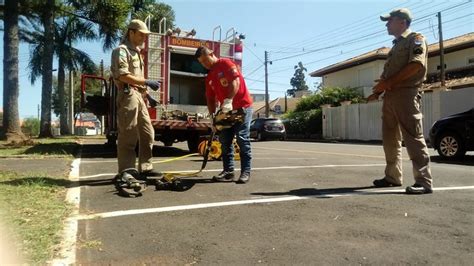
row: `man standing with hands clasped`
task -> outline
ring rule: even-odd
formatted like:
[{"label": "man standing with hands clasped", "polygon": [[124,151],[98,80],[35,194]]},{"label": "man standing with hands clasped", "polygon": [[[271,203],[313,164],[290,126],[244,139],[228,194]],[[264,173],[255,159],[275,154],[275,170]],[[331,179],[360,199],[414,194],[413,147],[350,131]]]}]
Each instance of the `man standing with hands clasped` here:
[{"label": "man standing with hands clasped", "polygon": [[136,158],[135,147],[139,142],[138,169],[143,180],[148,176],[161,176],[161,173],[153,171],[152,158],[152,150],[154,139],[154,130],[148,112],[146,100],[148,95],[147,86],[154,90],[160,89],[160,83],[155,80],[149,80],[144,78],[144,64],[143,59],[140,53],[140,47],[144,42],[147,36],[150,32],[144,22],[134,19],[129,23],[127,33],[119,47],[113,50],[112,55],[111,70],[117,91],[117,96],[116,100],[118,116],[118,141],[117,146],[118,168],[119,173],[129,170],[135,169]]},{"label": "man standing with hands clasped", "polygon": [[201,45],[197,50],[194,57],[209,71],[205,80],[206,86],[206,96],[208,109],[210,114],[215,113],[217,102],[220,104],[220,110],[224,113],[241,108],[245,110],[245,117],[243,122],[234,124],[232,127],[222,130],[219,135],[219,139],[222,145],[223,171],[212,179],[217,182],[234,180],[234,151],[232,142],[235,135],[240,149],[241,171],[240,176],[236,183],[240,184],[244,184],[248,182],[250,178],[251,162],[250,123],[252,116],[252,100],[249,92],[245,84],[244,78],[234,62],[226,58],[217,58],[211,49]]},{"label": "man standing with hands clasped", "polygon": [[406,188],[407,194],[419,194],[432,193],[432,178],[429,164],[430,159],[423,133],[421,106],[421,96],[419,92],[427,72],[427,46],[424,36],[409,29],[412,18],[410,11],[405,8],[394,10],[389,14],[380,17],[382,21],[387,21],[386,26],[389,34],[394,36],[393,46],[388,55],[381,78],[373,89],[373,94],[368,97],[369,101],[377,99],[383,92],[382,124],[383,144],[386,160],[385,177],[373,181],[374,187],[380,187],[401,186],[403,181],[401,152],[402,136],[413,166],[413,172],[415,180],[415,184]]}]

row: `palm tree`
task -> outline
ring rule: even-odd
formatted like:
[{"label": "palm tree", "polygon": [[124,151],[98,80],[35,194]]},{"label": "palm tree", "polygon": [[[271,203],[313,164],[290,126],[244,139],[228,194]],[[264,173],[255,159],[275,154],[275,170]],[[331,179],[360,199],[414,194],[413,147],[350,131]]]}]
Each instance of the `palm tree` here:
[{"label": "palm tree", "polygon": [[[70,134],[67,124],[67,107],[65,99],[65,70],[73,71],[80,70],[85,73],[94,73],[96,70],[96,66],[87,53],[73,47],[72,45],[80,40],[92,40],[96,38],[94,30],[94,25],[90,22],[79,19],[73,16],[69,16],[59,20],[55,23],[54,53],[58,59],[58,92],[59,100],[57,103],[62,106],[57,106],[59,110],[61,135]],[[42,30],[39,26],[31,21],[28,26],[24,27],[21,32],[22,40],[30,44],[30,60],[29,64],[30,74],[30,80],[33,84],[39,76],[42,75],[42,61],[44,48],[46,39]]]},{"label": "palm tree", "polygon": [[3,130],[1,133],[1,138],[10,141],[16,141],[25,139],[20,127],[18,107],[19,86],[18,79],[18,60],[19,42],[18,33],[19,29],[18,25],[19,9],[19,3],[15,0],[6,0],[3,14],[4,24],[4,44],[3,91],[3,105],[4,109],[3,118]]},{"label": "palm tree", "polygon": [[60,125],[61,135],[70,134],[67,122],[67,107],[65,99],[65,70],[74,71],[81,69],[83,73],[92,73],[96,72],[96,66],[87,53],[73,47],[72,45],[79,40],[92,40],[97,37],[94,31],[94,26],[91,22],[79,19],[73,16],[69,16],[56,25],[55,30],[55,53],[58,58],[58,91],[60,107]]},{"label": "palm tree", "polygon": [[41,62],[42,78],[42,88],[41,111],[40,132],[39,137],[52,137],[51,126],[52,83],[53,75],[52,70],[53,72],[54,32],[54,11],[56,8],[55,0],[47,0],[40,12],[40,17],[44,30],[44,40],[43,53]]},{"label": "palm tree", "polygon": [[[10,2],[21,4],[21,15],[36,19],[37,25],[42,25],[42,28],[36,25],[36,30],[43,33],[42,36],[35,36],[41,39],[43,45],[34,45],[30,52],[30,79],[33,83],[41,74],[42,79],[41,123],[40,128],[40,137],[51,137],[52,78],[53,54],[54,52],[55,18],[66,15],[72,15],[83,20],[94,22],[98,28],[97,38],[103,40],[103,45],[104,51],[113,48],[122,35],[122,30],[133,8],[137,11],[153,1],[149,0],[142,1],[138,0],[95,1],[77,0],[61,0],[31,1],[26,0],[12,1],[7,0],[6,4]],[[5,110],[10,110],[12,114],[6,114],[6,120],[12,121],[16,119],[7,117],[14,113],[18,113],[18,89],[13,89],[12,99],[3,105]],[[11,64],[13,70],[16,70],[16,79],[4,79],[10,81],[15,80],[18,85],[18,64]],[[72,64],[65,59],[63,68],[73,69]],[[18,40],[16,46],[16,58],[18,58]],[[15,15],[15,12],[6,12],[8,16]],[[5,53],[5,60],[8,60],[7,56],[12,53]],[[18,25],[18,14],[16,16],[16,25]],[[7,33],[7,23],[5,23],[5,33]],[[18,36],[14,34],[5,34],[8,36]],[[14,129],[12,132],[21,132],[18,130]],[[168,13],[174,15],[170,9]],[[10,68],[4,67],[5,71]],[[10,99],[7,96],[3,99]],[[3,75],[7,78],[7,73]],[[16,120],[19,121],[18,114]],[[72,57],[73,52],[69,53]],[[5,44],[4,47],[10,47]]]}]

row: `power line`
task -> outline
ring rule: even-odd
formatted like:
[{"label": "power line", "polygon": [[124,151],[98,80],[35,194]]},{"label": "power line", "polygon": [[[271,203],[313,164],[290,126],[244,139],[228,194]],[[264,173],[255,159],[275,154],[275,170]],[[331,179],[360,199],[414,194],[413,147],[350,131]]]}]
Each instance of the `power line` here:
[{"label": "power line", "polygon": [[[266,90],[262,89],[248,89],[251,91],[263,91],[263,92]],[[270,92],[282,92],[282,91],[268,90]]]},{"label": "power line", "polygon": [[[378,26],[371,27],[361,26],[369,23],[373,24],[373,16],[370,16],[356,23],[353,23],[347,26],[344,26],[321,34],[313,37],[308,40],[300,42],[298,43],[305,43],[311,41],[312,43],[314,39],[322,39],[323,36],[328,35],[334,36],[335,35],[340,36],[344,39],[345,34],[340,34],[345,32],[349,33],[353,35],[357,32],[366,32],[373,28],[378,28]],[[426,7],[427,3],[421,3],[422,6],[418,7],[423,8],[423,12],[438,6],[447,4],[443,1],[442,3],[432,6],[427,9]],[[305,47],[301,47],[295,52],[299,52],[302,50],[307,50],[308,47],[304,48]],[[423,18],[425,17],[419,17],[418,21]],[[419,9],[417,8],[410,8],[413,10]],[[365,20],[369,20],[370,21],[361,22]],[[311,47],[315,47],[314,43]],[[431,3],[435,1],[431,1]],[[331,39],[334,40],[334,38]]]},{"label": "power line", "polygon": [[[351,53],[356,51],[365,49],[369,47],[372,47],[378,44],[379,44],[391,41],[389,40],[391,39],[387,39],[382,41],[374,43],[355,49],[345,52],[341,53],[341,54],[324,58],[309,62],[304,64],[306,66],[315,63],[327,60],[328,59],[334,58],[344,54]],[[474,13],[469,13],[469,14],[459,17],[449,20],[443,22],[443,24],[445,24],[462,19],[469,16],[472,16]],[[293,67],[287,67],[287,68],[272,72],[269,74],[274,74],[282,72],[288,70],[293,69]],[[422,31],[426,29],[430,29],[427,27],[417,30],[418,31]]]},{"label": "power line", "polygon": [[[306,40],[301,41],[293,43],[287,46],[300,46],[305,43],[313,41],[315,39],[317,39],[328,34],[332,34],[331,35],[342,29],[345,30],[347,30],[348,26],[349,28],[361,23],[361,22],[369,19],[373,19],[374,14],[373,16],[370,16],[366,17],[354,24],[355,23],[348,24],[332,30],[317,35]],[[282,50],[281,48],[281,50],[273,51],[271,52],[278,52]],[[385,10],[381,11],[383,12],[378,12],[381,13],[387,11]]]},{"label": "power line", "polygon": [[[308,51],[294,55],[279,58],[271,60],[273,62],[284,60],[300,56],[333,48],[341,46],[344,46],[369,39],[373,39],[374,36],[376,36],[381,33],[385,32],[385,30],[381,30],[376,32],[375,32],[362,36],[346,41],[340,42],[336,44]],[[453,9],[459,7],[468,3],[472,2],[472,0],[453,6],[450,7],[437,12],[433,13],[420,17],[417,21],[418,23],[424,21],[429,17],[441,12]]]},{"label": "power line", "polygon": [[[257,82],[264,83],[264,82],[263,80],[259,80],[248,78],[245,79],[248,80],[249,80]],[[281,85],[288,86],[288,84],[279,83],[273,82],[267,82],[270,84]]]},{"label": "power line", "polygon": [[248,49],[261,63],[265,63],[264,62],[257,54],[256,56],[256,52],[255,54],[251,48],[250,50],[250,46],[249,48],[244,42],[243,44],[245,45],[243,45],[246,50]]},{"label": "power line", "polygon": [[250,74],[245,75],[245,78],[249,77],[264,66],[265,65],[261,65],[255,69],[253,71],[252,70]]}]

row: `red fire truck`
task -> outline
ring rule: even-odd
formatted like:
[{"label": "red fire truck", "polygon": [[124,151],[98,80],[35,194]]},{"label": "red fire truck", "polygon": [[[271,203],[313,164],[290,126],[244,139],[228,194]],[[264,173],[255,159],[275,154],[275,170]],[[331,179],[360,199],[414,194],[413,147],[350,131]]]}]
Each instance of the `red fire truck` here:
[{"label": "red fire truck", "polygon": [[[199,46],[204,45],[212,49],[219,58],[231,58],[241,67],[242,51],[242,42],[243,36],[238,36],[233,28],[229,29],[223,39],[220,25],[215,28],[212,35],[212,40],[194,39],[195,30],[189,32],[165,31],[167,22],[164,18],[160,23],[159,33],[151,33],[146,40],[142,51],[145,64],[145,78],[162,81],[162,88],[156,92],[149,90],[149,94],[159,102],[158,106],[148,109],[155,131],[155,140],[163,142],[165,146],[171,146],[174,142],[187,141],[189,150],[193,152],[197,151],[201,136],[209,134],[211,123],[206,105],[205,84],[206,71],[193,56]],[[82,75],[81,82],[81,106],[88,109],[98,116],[105,116],[105,132],[109,144],[115,144],[117,137],[117,112],[115,103],[116,91],[111,77],[107,80],[102,77],[87,75]],[[93,95],[86,93],[91,79],[100,81],[103,87],[101,95]]]}]

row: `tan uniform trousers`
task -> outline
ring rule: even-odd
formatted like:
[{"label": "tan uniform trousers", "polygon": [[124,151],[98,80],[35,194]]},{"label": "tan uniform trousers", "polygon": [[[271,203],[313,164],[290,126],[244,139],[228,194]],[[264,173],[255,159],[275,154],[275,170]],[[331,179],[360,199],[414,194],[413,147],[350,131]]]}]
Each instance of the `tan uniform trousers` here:
[{"label": "tan uniform trousers", "polygon": [[151,161],[152,157],[152,150],[154,139],[154,132],[146,105],[140,93],[132,88],[129,93],[126,93],[122,90],[118,90],[117,104],[118,108],[118,143],[117,147],[118,167],[120,172],[128,168],[135,168],[136,158],[135,148],[138,140],[139,144],[139,153],[138,168],[139,172],[154,169]]},{"label": "tan uniform trousers", "polygon": [[428,188],[432,188],[432,178],[429,165],[430,159],[428,151],[423,134],[422,117],[420,110],[421,97],[416,88],[400,88],[385,92],[382,113],[383,111],[382,122],[383,145],[386,161],[385,178],[392,183],[401,185],[403,181],[402,170],[402,135],[410,158],[412,163],[415,182]]}]

